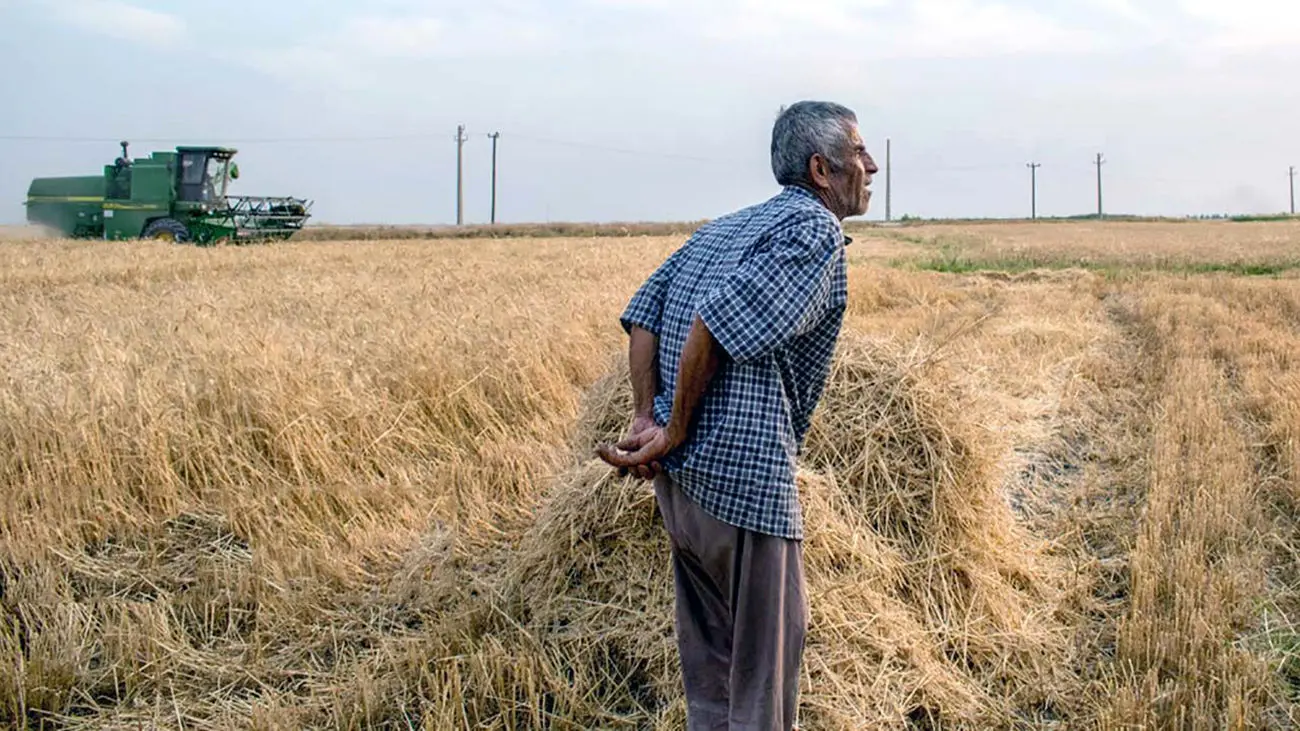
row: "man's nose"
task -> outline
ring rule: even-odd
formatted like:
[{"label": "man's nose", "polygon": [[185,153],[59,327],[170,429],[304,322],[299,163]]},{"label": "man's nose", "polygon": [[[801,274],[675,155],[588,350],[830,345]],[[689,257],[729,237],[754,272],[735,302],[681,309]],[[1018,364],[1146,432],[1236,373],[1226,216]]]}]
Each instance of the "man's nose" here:
[{"label": "man's nose", "polygon": [[864,159],[865,171],[869,174],[876,174],[879,170],[870,154],[865,152],[865,161]]}]

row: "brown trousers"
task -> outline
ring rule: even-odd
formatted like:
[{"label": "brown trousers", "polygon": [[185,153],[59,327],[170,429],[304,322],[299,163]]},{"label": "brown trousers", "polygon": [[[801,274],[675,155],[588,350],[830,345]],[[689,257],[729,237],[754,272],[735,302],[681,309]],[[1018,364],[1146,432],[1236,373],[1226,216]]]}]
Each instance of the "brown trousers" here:
[{"label": "brown trousers", "polygon": [[808,621],[800,542],[745,530],[718,521],[689,499],[669,477],[662,475],[655,479],[656,498],[670,539],[675,575],[677,640],[688,707],[689,731],[790,731],[796,722],[799,674]]}]

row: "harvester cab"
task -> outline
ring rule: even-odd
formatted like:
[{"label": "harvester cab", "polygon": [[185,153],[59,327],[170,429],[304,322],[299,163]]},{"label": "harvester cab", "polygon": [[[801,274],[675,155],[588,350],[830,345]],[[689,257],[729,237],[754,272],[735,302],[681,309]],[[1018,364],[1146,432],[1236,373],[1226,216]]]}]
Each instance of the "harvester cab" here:
[{"label": "harvester cab", "polygon": [[310,215],[311,201],[289,197],[233,196],[227,193],[231,182],[239,176],[234,149],[221,147],[178,147],[175,151],[155,152],[146,158],[130,159],[128,142],[122,142],[122,155],[104,169],[102,176],[38,179],[32,182],[27,201],[29,222],[50,227],[67,236],[111,239],[148,238],[204,244],[225,241],[238,242],[288,238],[301,229]]}]

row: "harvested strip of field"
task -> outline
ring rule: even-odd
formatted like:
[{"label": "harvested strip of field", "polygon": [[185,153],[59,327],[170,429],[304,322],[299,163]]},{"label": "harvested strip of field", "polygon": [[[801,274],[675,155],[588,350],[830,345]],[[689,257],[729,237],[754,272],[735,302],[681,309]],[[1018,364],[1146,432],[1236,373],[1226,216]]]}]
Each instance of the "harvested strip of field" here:
[{"label": "harvested strip of field", "polygon": [[[615,477],[591,458],[591,444],[621,430],[628,404],[615,317],[632,290],[680,239],[308,243],[243,249],[30,241],[0,245],[0,482],[10,499],[1,513],[0,718],[30,728],[183,727],[678,728],[683,716],[672,641],[667,547],[647,488]],[[847,332],[805,456],[803,478],[812,623],[800,718],[805,728],[924,727],[1287,727],[1300,721],[1300,483],[1295,280],[1141,273],[1115,278],[1075,269],[997,277],[880,268],[893,255],[863,236],[855,242]],[[1024,235],[1053,256],[1078,256],[1075,239],[1037,241],[1070,228],[1058,223]],[[1261,229],[1292,237],[1285,224],[1230,224]],[[1128,223],[1106,234],[1133,236]]]},{"label": "harvested strip of field", "polygon": [[[1184,274],[1223,273],[1250,276],[1275,275],[1300,268],[1300,253],[1295,245],[1300,238],[1300,218],[1274,222],[1102,222],[1066,223],[1049,221],[1017,224],[996,223],[962,226],[941,224],[865,231],[862,235],[890,242],[889,260],[897,266],[960,274],[981,271],[1018,273],[1041,269],[1088,269],[1117,274],[1144,271]],[[911,250],[898,251],[900,244]]]}]

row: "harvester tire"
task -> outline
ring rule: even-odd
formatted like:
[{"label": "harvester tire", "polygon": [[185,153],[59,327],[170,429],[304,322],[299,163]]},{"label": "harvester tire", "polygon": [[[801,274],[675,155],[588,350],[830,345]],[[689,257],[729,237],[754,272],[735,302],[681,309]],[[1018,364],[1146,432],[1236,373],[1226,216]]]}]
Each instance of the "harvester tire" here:
[{"label": "harvester tire", "polygon": [[190,242],[190,234],[188,228],[178,220],[170,218],[160,218],[148,223],[141,234],[142,238],[173,242],[178,244]]}]

